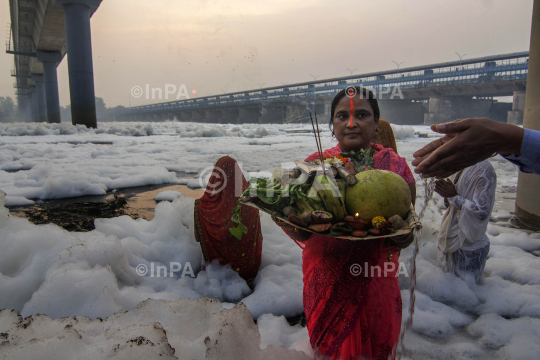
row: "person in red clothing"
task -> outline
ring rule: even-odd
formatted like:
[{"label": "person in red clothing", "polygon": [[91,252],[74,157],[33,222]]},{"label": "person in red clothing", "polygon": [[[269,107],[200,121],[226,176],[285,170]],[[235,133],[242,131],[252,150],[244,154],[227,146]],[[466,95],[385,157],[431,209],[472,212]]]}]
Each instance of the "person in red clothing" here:
[{"label": "person in red clothing", "polygon": [[248,232],[239,241],[228,229],[237,225],[232,220],[233,210],[236,206],[239,195],[235,194],[235,186],[242,183],[242,193],[248,185],[236,161],[228,155],[219,159],[216,163],[205,192],[203,196],[195,201],[194,208],[195,239],[200,243],[204,259],[207,264],[217,259],[221,265],[231,264],[232,269],[236,270],[243,279],[249,281],[255,278],[261,263],[262,241],[261,225],[258,210],[247,206],[242,206],[241,215],[243,222],[248,228]]},{"label": "person in red clothing", "polygon": [[[286,223],[276,221],[303,250],[303,276],[304,286],[303,295],[304,307],[311,344],[318,358],[343,359],[386,359],[392,354],[400,333],[402,305],[397,275],[400,249],[385,240],[353,241],[314,234],[292,227]],[[414,178],[404,158],[398,156],[393,150],[371,142],[375,138],[380,112],[377,101],[371,91],[358,87],[350,87],[338,93],[332,101],[330,127],[338,142],[338,146],[324,151],[324,155],[331,156],[344,152],[356,151],[370,148],[376,169],[388,170],[398,174],[409,184],[413,200],[416,195]],[[384,274],[368,269],[384,268],[385,263],[394,270]],[[364,271],[359,275],[351,270],[354,265],[360,265]],[[319,153],[314,153],[305,160],[319,159]],[[347,96],[349,90],[354,89],[354,97]],[[350,171],[352,166],[346,166]]]}]

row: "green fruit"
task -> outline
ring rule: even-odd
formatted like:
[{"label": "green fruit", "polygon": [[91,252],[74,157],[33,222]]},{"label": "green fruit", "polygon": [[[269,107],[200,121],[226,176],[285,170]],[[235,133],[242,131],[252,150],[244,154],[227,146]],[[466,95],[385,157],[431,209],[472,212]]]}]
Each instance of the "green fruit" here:
[{"label": "green fruit", "polygon": [[352,216],[358,215],[358,217],[369,221],[377,216],[382,216],[387,219],[396,214],[404,218],[409,211],[411,204],[411,195],[409,187],[402,177],[392,172],[383,170],[369,170],[356,174],[357,183],[347,187],[345,201],[347,213]]}]

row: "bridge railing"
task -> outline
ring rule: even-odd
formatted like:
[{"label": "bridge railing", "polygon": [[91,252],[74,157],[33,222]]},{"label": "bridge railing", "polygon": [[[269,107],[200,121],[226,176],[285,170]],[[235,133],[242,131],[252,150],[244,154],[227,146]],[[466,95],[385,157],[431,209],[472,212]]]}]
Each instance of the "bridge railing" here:
[{"label": "bridge railing", "polygon": [[228,106],[251,103],[275,101],[288,101],[298,99],[308,100],[323,96],[331,96],[347,86],[358,85],[377,91],[397,88],[405,89],[479,83],[502,81],[519,80],[526,80],[528,69],[528,53],[520,53],[514,57],[500,57],[483,58],[477,61],[469,60],[461,64],[456,62],[415,68],[406,69],[340,78],[297,84],[226,94],[133,107],[117,111],[112,115],[119,115],[139,113],[160,112],[170,110],[190,109],[217,106]]}]

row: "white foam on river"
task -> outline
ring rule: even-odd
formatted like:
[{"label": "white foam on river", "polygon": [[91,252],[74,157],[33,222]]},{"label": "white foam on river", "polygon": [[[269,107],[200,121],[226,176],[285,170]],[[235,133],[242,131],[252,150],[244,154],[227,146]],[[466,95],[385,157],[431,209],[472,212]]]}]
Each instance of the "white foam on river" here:
[{"label": "white foam on river", "polygon": [[[152,221],[123,217],[96,220],[96,230],[86,233],[69,232],[54,225],[35,225],[22,218],[10,217],[2,196],[0,202],[0,309],[16,309],[24,317],[39,314],[27,328],[15,326],[22,321],[11,311],[0,312],[0,333],[8,334],[10,344],[1,347],[0,356],[27,358],[54,348],[59,358],[70,358],[74,354],[91,354],[96,358],[118,351],[129,359],[134,338],[142,336],[156,346],[143,342],[135,350],[152,358],[158,352],[166,358],[226,358],[226,354],[235,354],[237,359],[308,358],[312,355],[306,328],[289,326],[282,316],[291,317],[302,313],[302,261],[300,248],[281,232],[266,214],[261,214],[263,241],[262,264],[252,290],[232,269],[213,264],[201,271],[201,250],[193,235],[193,199],[169,192],[161,195]],[[8,206],[35,200],[104,193],[115,188],[164,183],[185,183],[175,172],[197,174],[224,155],[231,156],[241,163],[245,172],[271,171],[283,163],[305,158],[316,150],[311,134],[284,132],[296,129],[308,129],[303,125],[219,125],[167,122],[163,123],[103,123],[95,131],[64,124],[0,124],[0,190],[7,193]],[[442,272],[436,261],[436,239],[443,209],[442,199],[435,195],[426,212],[417,264],[417,290],[413,327],[404,338],[415,359],[536,359],[540,350],[540,285],[539,236],[504,226],[509,216],[503,210],[493,214],[502,225],[490,224],[488,230],[491,246],[483,285],[477,285]],[[412,136],[416,132],[430,132],[427,127],[395,127],[399,153],[410,162],[414,151],[431,140]],[[137,266],[166,265],[172,262],[191,265],[195,277],[151,277],[138,275]],[[517,167],[495,157],[492,162],[497,172],[500,192],[511,192],[517,181]],[[400,282],[405,320],[408,307],[408,278],[401,276]],[[325,129],[321,138],[325,149],[336,144]],[[411,256],[412,249],[405,249],[400,257],[405,260]],[[247,313],[257,320],[257,326],[245,320]],[[417,204],[422,203],[423,189],[418,188]],[[223,304],[203,300],[205,296],[219,299]],[[233,305],[242,302],[251,313]],[[166,344],[177,350],[172,355]]]}]

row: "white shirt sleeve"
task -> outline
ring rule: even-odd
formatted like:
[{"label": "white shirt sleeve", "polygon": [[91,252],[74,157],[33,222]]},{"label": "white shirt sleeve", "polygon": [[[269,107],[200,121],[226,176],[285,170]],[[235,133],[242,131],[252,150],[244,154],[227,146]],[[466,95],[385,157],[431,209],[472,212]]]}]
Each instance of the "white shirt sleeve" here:
[{"label": "white shirt sleeve", "polygon": [[458,217],[459,234],[464,237],[470,242],[479,240],[485,235],[495,200],[496,180],[496,175],[492,166],[486,161],[478,164],[465,171],[460,179],[456,188],[459,195],[448,199],[449,203],[454,206],[459,210]]}]

